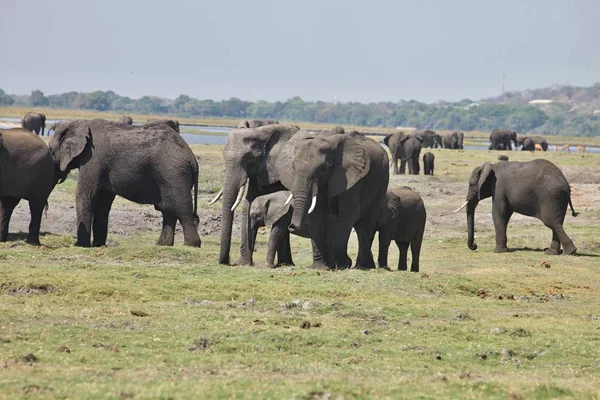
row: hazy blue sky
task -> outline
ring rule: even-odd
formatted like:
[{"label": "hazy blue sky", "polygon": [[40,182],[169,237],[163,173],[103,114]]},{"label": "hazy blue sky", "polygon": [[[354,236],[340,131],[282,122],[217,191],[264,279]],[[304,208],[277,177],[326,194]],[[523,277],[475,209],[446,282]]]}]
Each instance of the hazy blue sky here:
[{"label": "hazy blue sky", "polygon": [[375,101],[413,99],[423,101],[476,99],[501,93],[502,71],[506,72],[506,90],[526,89],[559,84],[590,85],[600,80],[600,0],[454,0],[450,1],[316,0],[210,0],[151,0],[139,1],[117,0],[85,1],[79,0],[0,0],[0,34],[2,46],[0,64],[0,87],[10,93],[26,94],[37,87],[47,94],[69,91],[111,90],[135,98],[145,94],[173,98],[182,93],[199,98],[223,99],[235,96],[247,100],[283,100],[296,95],[308,100],[331,101],[335,93],[340,101]]}]

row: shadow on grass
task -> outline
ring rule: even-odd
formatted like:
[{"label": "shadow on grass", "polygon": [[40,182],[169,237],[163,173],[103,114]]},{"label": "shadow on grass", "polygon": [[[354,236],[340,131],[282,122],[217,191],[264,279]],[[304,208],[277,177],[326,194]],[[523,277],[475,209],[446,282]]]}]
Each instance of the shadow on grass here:
[{"label": "shadow on grass", "polygon": [[[510,253],[515,252],[519,252],[523,251],[530,252],[535,252],[544,253],[545,249],[535,248],[537,249],[526,247],[522,247],[518,248],[510,248],[508,252]],[[596,258],[600,257],[598,254],[584,253],[578,251],[574,254],[571,256],[582,257],[591,257]],[[562,248],[561,251],[561,256],[563,255],[562,252]]]}]

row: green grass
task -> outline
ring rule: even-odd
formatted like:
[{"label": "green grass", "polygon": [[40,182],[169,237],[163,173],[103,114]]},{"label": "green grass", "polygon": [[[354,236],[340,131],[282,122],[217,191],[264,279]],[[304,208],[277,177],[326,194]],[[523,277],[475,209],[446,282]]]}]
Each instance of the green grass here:
[{"label": "green grass", "polygon": [[[520,250],[504,254],[493,254],[494,236],[489,216],[490,200],[482,202],[477,212],[477,252],[466,249],[466,221],[453,222],[451,211],[461,203],[471,170],[484,161],[494,161],[501,152],[432,150],[436,156],[436,177],[392,176],[391,186],[410,185],[422,194],[430,216],[421,259],[421,274],[379,270],[318,272],[305,267],[311,261],[310,244],[302,238],[292,238],[296,266],[273,269],[218,266],[218,236],[204,236],[202,249],[183,248],[181,234],[172,248],[153,246],[159,232],[141,232],[127,236],[110,235],[117,245],[91,249],[75,248],[73,236],[46,234],[41,239],[45,246],[36,249],[19,240],[0,244],[0,398],[291,398],[295,399],[378,398],[491,398],[592,399],[600,397],[600,244],[598,230],[600,207],[596,204],[577,218],[567,217],[565,227],[583,255],[573,257],[545,256],[540,250],[548,245],[551,233],[537,220],[519,220],[509,226],[509,247]],[[192,146],[200,162],[201,207],[207,208],[208,192],[218,190],[223,174],[220,146]],[[548,157],[572,176],[597,168],[600,157],[548,153],[506,152],[514,161]],[[76,179],[76,173],[54,191],[50,204],[73,201]],[[255,261],[264,260],[268,234],[260,234]],[[119,198],[114,207],[139,207]],[[390,265],[395,265],[397,250],[390,251]],[[350,242],[351,257],[356,255],[355,237]],[[580,191],[588,186],[573,184]],[[234,257],[239,241],[232,246]]]}]

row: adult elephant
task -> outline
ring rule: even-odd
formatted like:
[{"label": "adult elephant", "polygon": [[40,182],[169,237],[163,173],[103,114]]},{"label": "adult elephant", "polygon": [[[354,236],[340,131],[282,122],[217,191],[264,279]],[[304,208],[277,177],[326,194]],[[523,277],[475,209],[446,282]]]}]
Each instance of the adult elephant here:
[{"label": "adult elephant", "polygon": [[494,129],[491,133],[489,139],[491,144],[490,149],[512,150],[511,142],[514,143],[515,148],[519,147],[518,146],[517,141],[517,135],[516,131],[512,130],[500,129]]},{"label": "adult elephant", "polygon": [[[409,173],[415,175],[419,174],[420,169],[419,165],[421,148],[424,140],[422,136],[417,133],[415,134],[407,135],[402,132],[398,132],[388,135],[383,139],[383,143],[389,148],[392,156],[392,165],[394,174],[405,174],[406,165],[408,162]],[[400,169],[398,169],[398,159],[401,162]]]},{"label": "adult elephant", "polygon": [[263,120],[253,119],[251,120],[246,120],[240,121],[240,122],[237,126],[237,128],[257,128],[263,126],[277,124],[279,124],[279,121],[275,120]]},{"label": "adult elephant", "polygon": [[47,204],[47,200],[57,181],[59,176],[52,157],[45,142],[29,130],[18,128],[12,129],[0,130],[0,190],[0,241],[7,241],[11,216],[14,209],[22,198],[28,200],[31,217],[26,243],[40,245],[39,238],[41,221],[44,208]]},{"label": "adult elephant", "polygon": [[417,130],[419,131],[415,131],[412,135],[416,136],[420,136],[423,138],[422,145],[423,148],[434,148],[436,144],[436,135],[437,135],[434,131],[430,130]]},{"label": "adult elephant", "polygon": [[455,132],[457,133],[458,141],[458,149],[463,150],[464,148],[464,132]]},{"label": "adult elephant", "polygon": [[577,215],[573,209],[570,194],[570,186],[559,168],[548,160],[538,159],[528,162],[513,162],[503,161],[493,164],[487,162],[474,169],[470,178],[466,201],[460,209],[467,206],[468,244],[469,249],[476,250],[477,246],[474,241],[474,213],[479,201],[492,196],[492,215],[495,229],[496,253],[508,252],[506,234],[508,222],[514,212],[540,219],[546,226],[552,230],[552,240],[549,247],[544,253],[552,255],[560,254],[560,247],[563,246],[564,254],[572,254],[576,252],[576,247],[563,229],[563,222],[569,205],[573,216]]},{"label": "adult elephant", "polygon": [[146,126],[157,125],[167,125],[178,133],[180,133],[180,126],[178,121],[177,120],[167,119],[148,119],[145,124]]},{"label": "adult elephant", "polygon": [[[299,129],[297,126],[276,124],[255,128],[233,128],[229,134],[223,152],[225,164],[225,179],[222,189],[211,202],[212,204],[222,197],[221,231],[219,263],[226,265],[230,264],[230,251],[234,211],[243,201],[242,236],[239,259],[234,263],[238,265],[252,265],[252,254],[249,250],[249,227],[248,210],[255,198],[262,195],[285,189],[279,178],[276,162],[282,147]],[[244,193],[247,186],[248,190],[244,201]]]},{"label": "adult elephant", "polygon": [[[77,120],[60,124],[50,142],[49,147],[64,181],[71,169],[79,169],[76,193],[77,221],[77,246],[103,246],[106,242],[110,209],[116,194],[140,204],[152,204],[163,216],[163,227],[157,245],[173,245],[176,222],[180,220],[184,236],[184,244],[200,248],[201,242],[196,228],[198,220],[197,211],[198,165],[194,155],[184,139],[165,124],[130,126],[99,119],[91,120]],[[90,239],[93,230],[93,243]]]},{"label": "adult elephant", "polygon": [[333,134],[312,135],[303,131],[286,143],[277,161],[279,176],[283,185],[292,192],[294,209],[289,230],[293,233],[301,230],[307,218],[313,249],[313,268],[345,268],[352,265],[347,253],[348,240],[353,226],[357,233],[359,245],[356,267],[362,269],[375,267],[371,248],[377,226],[379,214],[384,201],[389,179],[389,161],[386,151],[375,141],[359,133]]},{"label": "adult elephant", "polygon": [[442,136],[436,133],[434,137],[434,148],[443,148]]},{"label": "adult elephant", "polygon": [[122,116],[119,121],[120,124],[131,125],[133,125],[133,121],[131,117],[129,116]]},{"label": "adult elephant", "polygon": [[21,121],[21,127],[24,129],[35,132],[38,135],[44,135],[46,118],[45,114],[41,113],[28,112]]},{"label": "adult elephant", "polygon": [[518,139],[518,145],[523,147],[521,147],[521,151],[536,151],[536,144],[540,146],[543,151],[547,151],[548,143],[545,139],[541,138],[535,138],[527,136],[520,136]]},{"label": "adult elephant", "polygon": [[443,136],[442,140],[443,148],[446,149],[459,149],[459,139],[457,131],[452,133],[448,133]]}]

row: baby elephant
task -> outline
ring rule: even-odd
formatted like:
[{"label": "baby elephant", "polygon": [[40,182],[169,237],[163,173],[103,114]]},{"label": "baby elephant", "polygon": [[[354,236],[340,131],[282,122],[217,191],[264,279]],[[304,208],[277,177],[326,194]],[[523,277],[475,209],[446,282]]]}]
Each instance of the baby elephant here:
[{"label": "baby elephant", "polygon": [[392,240],[396,241],[400,254],[398,264],[398,270],[407,270],[407,253],[410,244],[412,255],[411,272],[419,272],[419,259],[426,221],[426,210],[422,199],[419,194],[407,186],[387,191],[386,202],[379,218],[378,224],[379,240],[379,248],[378,263],[380,268],[387,268],[388,249]]},{"label": "baby elephant", "polygon": [[[256,236],[260,227],[265,226],[270,226],[271,230],[269,238],[266,260],[266,266],[272,268],[275,266],[274,261],[276,251],[278,258],[278,264],[294,265],[291,254],[289,238],[290,233],[288,228],[291,222],[293,211],[292,201],[287,202],[291,194],[289,191],[280,191],[257,197],[252,203],[249,211],[250,227],[250,251],[254,251]],[[308,224],[304,223],[294,234],[306,238],[310,237],[309,232]]]},{"label": "baby elephant", "polygon": [[427,175],[434,175],[434,161],[435,157],[433,153],[429,152],[428,152],[423,155],[424,174]]}]

